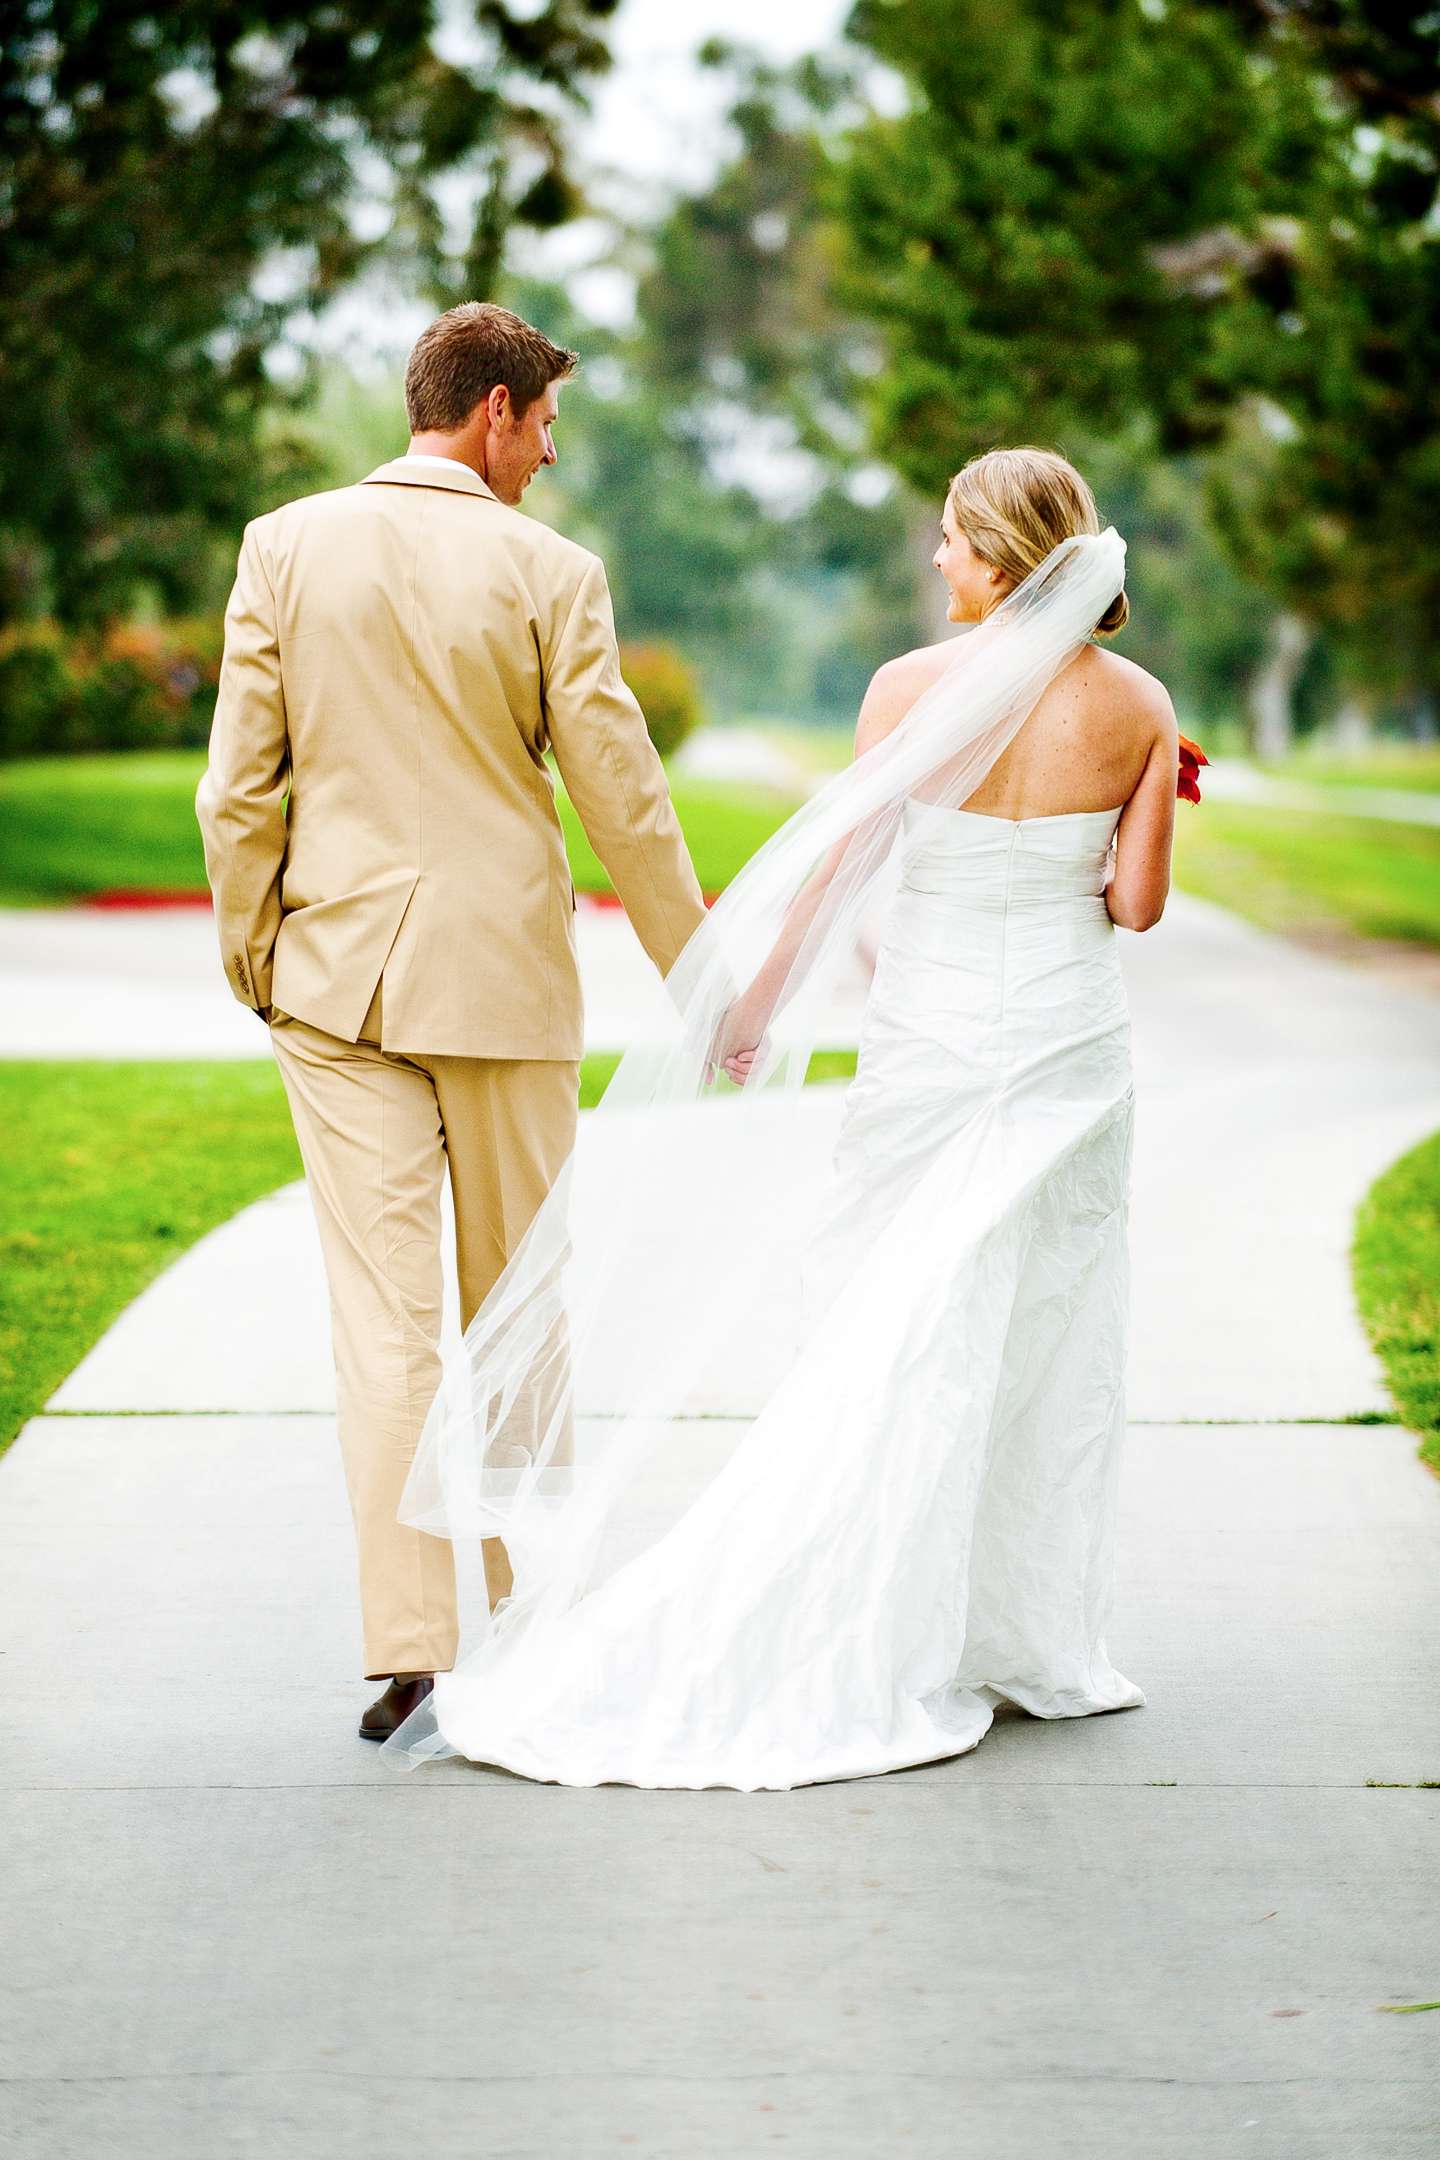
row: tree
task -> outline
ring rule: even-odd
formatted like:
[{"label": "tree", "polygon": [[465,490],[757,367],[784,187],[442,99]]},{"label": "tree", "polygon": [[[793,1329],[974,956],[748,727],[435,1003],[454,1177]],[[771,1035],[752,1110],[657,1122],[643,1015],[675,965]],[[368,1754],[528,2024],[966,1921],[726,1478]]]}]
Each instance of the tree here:
[{"label": "tree", "polygon": [[[262,458],[260,416],[281,394],[266,361],[289,322],[320,306],[381,252],[402,253],[441,304],[490,288],[511,221],[550,226],[569,216],[576,198],[563,161],[561,115],[608,58],[600,32],[618,0],[472,0],[472,59],[447,58],[437,42],[440,0],[331,0],[324,9],[267,0],[178,0],[161,8],[127,0],[0,0],[0,614],[45,604],[72,621],[110,615],[147,581],[172,605],[188,600],[205,576],[210,540],[262,503],[293,446],[272,432]],[[474,203],[466,232],[452,241],[442,213],[442,188],[465,179]]]},{"label": "tree", "polygon": [[676,199],[652,229],[616,232],[612,253],[640,264],[635,324],[618,336],[582,321],[563,294],[520,281],[511,288],[517,306],[585,357],[562,402],[561,463],[536,509],[600,546],[610,571],[619,622],[628,636],[675,638],[703,673],[708,704],[717,711],[853,718],[873,668],[920,637],[904,497],[854,490],[858,471],[872,484],[878,476],[855,408],[854,375],[877,351],[873,331],[837,312],[829,295],[831,237],[819,212],[820,130],[851,96],[845,71],[807,62],[779,69],[744,49],[712,40],[702,58],[730,78],[734,150],[708,184]]},{"label": "tree", "polygon": [[[742,49],[711,44],[705,57],[733,80],[734,152],[707,186],[677,200],[653,231],[624,235],[614,251],[643,259],[635,328],[622,336],[596,332],[557,292],[518,287],[516,304],[586,359],[563,398],[561,463],[537,509],[600,546],[610,567],[619,618],[627,632],[677,637],[703,670],[713,708],[853,718],[874,668],[911,644],[949,635],[933,554],[941,493],[958,451],[917,470],[924,495],[877,467],[860,415],[861,396],[884,355],[875,327],[838,307],[832,288],[837,235],[825,212],[822,184],[837,133],[866,110],[845,66],[778,68]],[[1144,429],[1129,427],[1111,443],[1076,435],[1070,444],[1133,545],[1131,587],[1137,614],[1125,648],[1162,673],[1183,705],[1208,717],[1237,709],[1237,685],[1263,657],[1267,614],[1205,531],[1202,480],[1193,457],[1159,461]]]},{"label": "tree", "polygon": [[1215,513],[1235,559],[1299,615],[1327,626],[1338,657],[1340,692],[1352,727],[1398,691],[1433,696],[1440,683],[1440,535],[1433,510],[1440,491],[1440,247],[1440,44],[1432,8],[1386,0],[1229,0],[1254,62],[1297,83],[1327,121],[1330,155],[1318,166],[1303,217],[1272,240],[1269,275],[1235,323],[1236,376],[1279,420],[1267,429],[1247,412],[1241,454],[1217,467],[1212,492]]},{"label": "tree", "polygon": [[[911,643],[948,634],[932,557],[944,483],[973,444],[963,431],[967,400],[948,375],[916,436],[882,437],[908,481],[884,493],[860,415],[867,386],[883,378],[884,346],[874,322],[843,306],[835,275],[839,236],[829,214],[830,170],[868,109],[851,62],[778,69],[737,48],[711,45],[709,63],[734,74],[737,154],[708,189],[676,204],[653,238],[650,273],[641,281],[635,364],[702,433],[704,414],[729,415],[763,442],[772,427],[816,461],[816,490],[810,502],[765,521],[771,604],[788,670],[807,669],[807,688],[786,681],[792,704],[830,712],[855,711],[873,667]],[[1265,612],[1205,531],[1203,477],[1193,456],[1157,459],[1151,430],[1131,424],[1116,405],[1110,441],[1072,427],[1070,445],[1135,546],[1131,582],[1137,618],[1126,649],[1165,674],[1180,699],[1195,711],[1235,710],[1237,684],[1264,654]],[[1126,305],[1097,277],[1092,300],[1123,319]],[[1169,336],[1177,345],[1194,336],[1188,299]],[[1177,441],[1205,433],[1193,411],[1172,430]],[[1036,356],[1053,374],[1059,363],[1038,334]],[[1028,325],[1027,303],[1017,303],[1010,338]],[[1008,70],[1014,57],[1001,39],[996,62]],[[1135,184],[1154,190],[1154,159]],[[1029,430],[1017,409],[1010,439]]]},{"label": "tree", "polygon": [[753,709],[853,717],[873,668],[924,635],[924,611],[917,585],[930,548],[915,546],[916,505],[876,467],[858,407],[857,388],[880,358],[873,327],[836,305],[833,289],[834,232],[822,202],[828,137],[862,110],[850,64],[809,59],[779,67],[744,46],[716,39],[701,49],[701,63],[730,78],[734,152],[707,187],[677,201],[648,239],[649,267],[639,283],[637,328],[628,359],[633,379],[648,386],[667,426],[704,470],[740,476],[729,497],[737,514],[748,497],[751,534],[749,587],[768,624],[764,641],[728,655],[731,683]]},{"label": "tree", "polygon": [[1433,684],[1440,553],[1430,513],[1440,469],[1434,386],[1440,354],[1440,239],[1434,227],[1440,54],[1428,9],[1370,0],[1018,0],[999,17],[975,0],[861,0],[850,30],[905,78],[911,101],[897,118],[868,118],[837,161],[834,196],[849,233],[844,298],[880,325],[888,350],[872,404],[878,441],[916,480],[931,483],[973,451],[1004,440],[1081,439],[1147,423],[1159,453],[1208,452],[1211,512],[1235,562],[1288,611],[1326,628],[1355,669],[1389,685]]},{"label": "tree", "polygon": [[872,412],[880,445],[927,494],[977,450],[1046,433],[1118,434],[1141,412],[1154,417],[1161,451],[1185,450],[1219,437],[1229,398],[1221,376],[1219,288],[1211,277],[1173,275],[1165,255],[1204,232],[1252,225],[1260,207],[1249,159],[1257,141],[1257,108],[1237,36],[1205,7],[1150,9],[1137,0],[1017,0],[1001,12],[973,0],[861,0],[849,30],[906,80],[910,105],[897,117],[870,115],[836,156],[833,200],[848,233],[839,296],[880,326],[888,358],[874,385]]}]

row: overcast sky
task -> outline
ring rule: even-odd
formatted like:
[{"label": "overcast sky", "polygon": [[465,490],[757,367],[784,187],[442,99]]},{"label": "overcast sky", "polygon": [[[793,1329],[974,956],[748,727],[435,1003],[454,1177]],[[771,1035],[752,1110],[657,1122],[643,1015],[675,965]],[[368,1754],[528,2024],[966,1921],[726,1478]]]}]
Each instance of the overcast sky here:
[{"label": "overcast sky", "polygon": [[588,161],[645,179],[691,186],[705,179],[723,142],[723,84],[694,65],[694,52],[712,36],[755,46],[776,60],[787,61],[836,43],[852,0],[678,0],[623,0],[608,38],[616,63],[594,92],[595,118],[581,126],[577,140]]}]

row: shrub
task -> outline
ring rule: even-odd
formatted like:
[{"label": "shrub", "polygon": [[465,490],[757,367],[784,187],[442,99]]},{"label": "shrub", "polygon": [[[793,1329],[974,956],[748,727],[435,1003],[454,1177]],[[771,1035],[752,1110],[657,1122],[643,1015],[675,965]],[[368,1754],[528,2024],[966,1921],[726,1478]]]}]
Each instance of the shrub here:
[{"label": "shrub", "polygon": [[0,634],[0,759],[17,759],[67,748],[75,723],[79,687],[70,643],[60,626],[47,620],[14,625]]},{"label": "shrub", "polygon": [[662,759],[670,757],[703,718],[695,676],[686,661],[674,647],[658,642],[621,644],[620,655],[622,674],[643,710],[651,738]]},{"label": "shrub", "polygon": [[[155,624],[116,623],[106,632],[98,674],[111,670],[117,697],[117,726],[123,730],[144,727],[146,742],[177,747],[203,747],[208,741],[217,690],[223,643],[223,622],[218,618],[178,618]],[[106,747],[130,746],[118,740]]]},{"label": "shrub", "polygon": [[0,634],[0,758],[143,748],[203,747],[209,739],[224,634],[221,621],[179,619],[154,625],[123,623],[110,626],[97,647],[48,620],[19,624]]}]

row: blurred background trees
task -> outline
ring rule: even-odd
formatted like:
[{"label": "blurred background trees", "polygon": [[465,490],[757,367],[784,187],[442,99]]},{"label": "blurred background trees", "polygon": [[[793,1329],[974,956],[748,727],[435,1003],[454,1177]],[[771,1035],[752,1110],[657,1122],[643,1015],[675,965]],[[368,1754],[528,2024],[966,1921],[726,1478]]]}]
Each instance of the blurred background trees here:
[{"label": "blurred background trees", "polygon": [[[699,58],[728,94],[728,146],[711,175],[638,218],[597,206],[573,152],[574,119],[605,70],[615,0],[339,1],[323,9],[193,0],[162,10],[34,0],[2,7],[0,275],[0,747],[182,739],[206,701],[219,613],[244,517],[291,492],[351,480],[405,445],[395,370],[352,374],[316,334],[340,304],[374,311],[483,293],[517,306],[585,356],[561,400],[560,464],[533,509],[605,553],[625,637],[684,656],[713,715],[849,721],[878,662],[940,630],[940,588],[929,563],[944,483],[967,455],[998,442],[1040,440],[1075,457],[1130,544],[1131,654],[1169,682],[1190,730],[1278,752],[1296,730],[1434,732],[1437,600],[1440,41],[1425,9],[1375,0],[1012,0],[1000,16],[977,0],[859,0],[844,44],[788,68],[716,41]],[[634,283],[629,317],[588,321],[543,237],[583,222]]]},{"label": "blurred background trees", "polygon": [[[261,423],[308,385],[302,326],[381,255],[440,303],[495,286],[510,226],[553,227],[576,208],[564,151],[564,112],[608,59],[601,31],[617,0],[550,0],[545,9],[480,0],[462,54],[441,39],[434,0],[328,0],[325,7],[236,1],[26,0],[0,8],[0,368],[0,611],[9,616],[47,609],[65,623],[104,623],[145,585],[173,608],[204,592],[217,535],[229,541],[247,514],[311,478],[303,440]],[[445,183],[459,173],[468,179],[468,212],[459,228],[445,212]]]},{"label": "blurred background trees", "polygon": [[850,29],[905,85],[903,108],[853,130],[836,165],[835,201],[847,238],[843,291],[881,328],[887,356],[869,397],[878,444],[917,485],[933,489],[963,457],[998,440],[1052,439],[1091,467],[1129,440],[1158,496],[1173,499],[1176,472],[1197,475],[1206,521],[1232,569],[1272,602],[1256,697],[1275,691],[1277,667],[1294,682],[1316,635],[1323,635],[1353,731],[1388,702],[1433,728],[1440,559],[1433,509],[1440,473],[1436,385],[1440,349],[1440,236],[1435,217],[1440,120],[1440,36],[1432,8],[1380,0],[1013,0],[1000,17],[976,0],[860,0]]}]

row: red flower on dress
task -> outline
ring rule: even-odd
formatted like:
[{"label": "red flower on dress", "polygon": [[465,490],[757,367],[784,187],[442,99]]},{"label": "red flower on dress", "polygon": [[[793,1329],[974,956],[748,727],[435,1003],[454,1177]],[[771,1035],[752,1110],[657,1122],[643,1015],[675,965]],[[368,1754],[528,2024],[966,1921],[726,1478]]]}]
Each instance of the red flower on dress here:
[{"label": "red flower on dress", "polygon": [[1179,770],[1177,784],[1177,797],[1198,803],[1201,799],[1198,781],[1198,768],[1209,763],[1203,749],[1181,733],[1179,739]]}]

